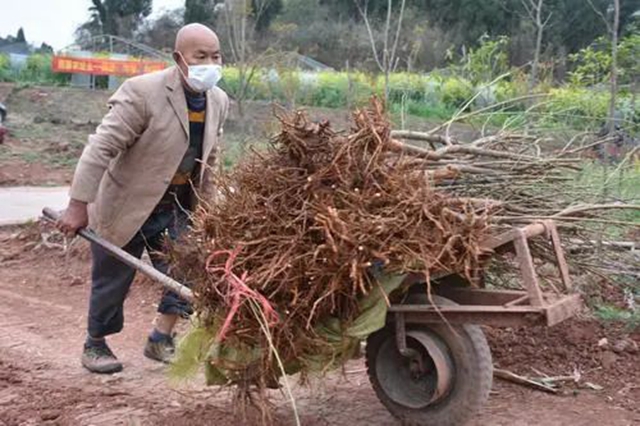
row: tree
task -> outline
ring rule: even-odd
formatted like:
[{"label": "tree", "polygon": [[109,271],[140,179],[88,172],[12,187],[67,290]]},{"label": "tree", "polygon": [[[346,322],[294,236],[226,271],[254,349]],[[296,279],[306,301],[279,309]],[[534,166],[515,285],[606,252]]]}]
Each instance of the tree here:
[{"label": "tree", "polygon": [[609,110],[609,132],[612,133],[615,129],[615,123],[614,119],[616,104],[616,98],[618,85],[617,80],[618,73],[617,69],[618,65],[618,40],[620,20],[620,0],[614,0],[614,11],[613,24],[611,28],[612,40],[611,44],[612,48],[611,82],[611,96]]},{"label": "tree", "polygon": [[393,0],[388,0],[385,23],[383,31],[382,46],[378,46],[370,24],[368,12],[368,0],[364,0],[363,6],[359,0],[354,0],[365,24],[371,45],[374,59],[380,70],[384,74],[385,80],[385,103],[388,103],[389,95],[389,78],[390,74],[396,67],[398,62],[397,53],[398,42],[400,38],[406,3],[406,0],[400,0],[400,4],[398,14],[395,25],[395,34],[391,40]]},{"label": "tree", "polygon": [[518,12],[521,0],[424,0],[424,4],[428,7],[428,16],[441,28],[456,35],[458,44],[469,45],[475,45],[485,34],[491,37],[513,34],[514,29],[518,28],[519,20]]},{"label": "tree", "polygon": [[[544,18],[543,15],[544,0],[522,0],[522,5],[524,8],[528,17],[534,25],[535,31],[535,40],[534,55],[531,67],[528,89],[528,94],[532,93],[536,86],[538,78],[538,71],[544,31],[552,15],[550,12]],[[529,125],[528,119],[525,129],[528,133]],[[530,99],[530,105],[533,105],[534,100]]]},{"label": "tree", "polygon": [[47,54],[47,55],[55,53],[54,52],[53,47],[43,42],[40,47],[35,50],[35,53],[42,54]]},{"label": "tree", "polygon": [[633,112],[632,116],[635,117],[636,113],[637,97],[640,80],[640,33],[635,32],[626,36],[621,41],[618,48],[618,58],[620,70],[624,79],[631,84],[631,92],[632,96],[631,101],[631,107]]},{"label": "tree", "polygon": [[251,81],[255,77],[259,63],[263,58],[259,55],[255,55],[254,48],[257,31],[257,24],[260,20],[263,13],[268,10],[271,2],[276,0],[225,0],[222,8],[220,8],[216,20],[220,19],[220,23],[224,30],[226,36],[222,40],[227,43],[231,59],[238,71],[238,81],[236,86],[228,88],[234,96],[237,103],[240,116],[244,116],[243,102],[247,97]]},{"label": "tree", "polygon": [[174,46],[175,35],[183,24],[183,18],[185,14],[182,8],[165,11],[163,14],[152,20],[146,19],[137,32],[136,36],[136,40],[159,50],[172,51]]},{"label": "tree", "polygon": [[[353,21],[357,22],[361,21],[362,17],[359,11],[357,3],[351,1],[339,0],[315,0],[317,4],[327,7],[330,11],[332,18],[341,21]],[[384,19],[387,12],[387,0],[368,0],[368,13],[369,19]],[[406,0],[406,7],[411,8],[422,13],[427,12],[428,8],[423,0]]]},{"label": "tree", "polygon": [[[563,46],[568,53],[573,53],[589,45],[600,36],[610,34],[606,26],[602,26],[601,15],[594,13],[594,8],[600,11],[606,11],[612,4],[611,0],[547,0],[549,13],[553,14],[547,30],[548,40],[557,47]],[[633,18],[634,12],[640,8],[640,0],[626,0],[620,10],[620,28],[624,28]]]},{"label": "tree", "polygon": [[134,34],[144,19],[150,15],[152,8],[152,0],[91,0],[92,6],[88,9],[91,13],[91,17],[89,21],[79,27],[76,33],[76,38],[80,38],[88,34],[93,35],[106,34],[132,38]]},{"label": "tree", "polygon": [[252,10],[251,15],[255,22],[255,29],[257,32],[262,33],[269,28],[271,23],[282,10],[283,6],[283,0],[252,0]]},{"label": "tree", "polygon": [[214,0],[185,0],[184,19],[184,24],[195,23],[193,22],[204,23],[213,22],[215,2]]},{"label": "tree", "polygon": [[16,42],[21,43],[25,43],[26,41],[26,40],[23,28],[21,27],[20,27],[17,33],[16,38]]},{"label": "tree", "polygon": [[[522,0],[424,0],[429,18],[442,30],[454,36],[456,45],[474,46],[482,35],[486,34],[492,37],[517,34],[521,27],[523,7]],[[568,53],[574,53],[587,46],[595,39],[608,33],[587,0],[544,0],[542,17],[551,16],[543,31],[542,44],[552,45],[556,51],[564,51]],[[640,9],[640,0],[625,0],[620,6],[620,28],[621,32],[633,19],[634,13]],[[591,0],[598,10],[605,10],[612,5],[612,0]],[[524,0],[530,6],[531,1]]]},{"label": "tree", "polygon": [[528,16],[535,26],[536,32],[536,39],[534,51],[534,56],[531,69],[531,74],[530,78],[529,91],[532,91],[537,83],[537,77],[544,31],[552,15],[550,12],[544,18],[543,15],[544,0],[522,0],[522,4],[526,11]]},{"label": "tree", "polygon": [[[605,5],[596,5],[593,0],[586,0],[592,8],[596,15],[600,17],[609,34],[611,42],[611,56],[610,79],[610,102],[608,116],[608,123],[607,128],[610,134],[615,131],[615,116],[618,82],[618,42],[620,27],[620,0],[613,0],[613,9],[612,11],[609,4],[603,9],[599,8]],[[611,11],[613,15],[610,22],[606,15],[610,14]]]}]

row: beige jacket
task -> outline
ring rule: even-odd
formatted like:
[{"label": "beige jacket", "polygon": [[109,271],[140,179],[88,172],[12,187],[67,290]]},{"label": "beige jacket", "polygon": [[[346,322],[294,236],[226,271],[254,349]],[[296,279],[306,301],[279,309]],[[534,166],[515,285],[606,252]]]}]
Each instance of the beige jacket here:
[{"label": "beige jacket", "polygon": [[[125,81],[108,102],[110,109],[85,147],[76,169],[70,192],[70,198],[89,203],[89,226],[108,241],[123,247],[142,226],[166,191],[188,147],[189,133],[188,110],[179,72],[175,66],[162,71],[135,77]],[[200,192],[205,196],[212,193],[210,171],[214,167],[218,156],[223,124],[227,115],[229,102],[226,94],[217,87],[206,93],[207,101],[203,147],[203,161],[211,167],[202,167],[198,183]]]}]

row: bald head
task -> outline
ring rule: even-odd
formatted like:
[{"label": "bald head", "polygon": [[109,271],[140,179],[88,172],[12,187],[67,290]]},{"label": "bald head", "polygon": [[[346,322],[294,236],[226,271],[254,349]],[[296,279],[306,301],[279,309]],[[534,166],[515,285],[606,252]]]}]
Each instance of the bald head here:
[{"label": "bald head", "polygon": [[222,60],[220,50],[220,44],[217,36],[214,31],[204,25],[197,23],[192,23],[181,28],[176,36],[173,58],[186,76],[188,65],[200,65],[217,64],[221,65]]},{"label": "bald head", "polygon": [[214,44],[219,46],[218,37],[211,29],[204,25],[197,23],[193,23],[184,26],[177,32],[175,43],[175,50],[181,52],[186,49],[190,49],[195,45],[210,45]]}]

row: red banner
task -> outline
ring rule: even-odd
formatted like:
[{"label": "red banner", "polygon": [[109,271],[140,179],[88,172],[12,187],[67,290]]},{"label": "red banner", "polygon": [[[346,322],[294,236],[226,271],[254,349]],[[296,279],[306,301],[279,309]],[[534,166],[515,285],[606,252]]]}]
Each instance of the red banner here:
[{"label": "red banner", "polygon": [[64,56],[54,56],[52,60],[52,71],[62,73],[72,73],[100,75],[133,76],[161,70],[168,66],[165,62],[142,60],[133,61],[129,60],[121,60],[94,58],[84,58]]}]

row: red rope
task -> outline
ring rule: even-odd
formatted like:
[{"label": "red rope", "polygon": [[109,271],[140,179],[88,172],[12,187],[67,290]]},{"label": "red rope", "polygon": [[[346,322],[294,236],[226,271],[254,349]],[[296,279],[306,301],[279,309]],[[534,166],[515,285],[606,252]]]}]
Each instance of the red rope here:
[{"label": "red rope", "polygon": [[[273,327],[279,320],[277,313],[270,303],[263,295],[247,286],[246,282],[248,274],[245,270],[239,278],[233,271],[233,263],[242,249],[239,247],[232,251],[228,250],[222,250],[214,252],[208,257],[206,264],[206,268],[208,272],[213,273],[223,272],[224,278],[226,285],[225,303],[230,307],[228,313],[216,339],[218,343],[222,342],[230,328],[233,320],[242,305],[248,300],[255,300],[261,307],[262,313],[267,321],[267,327]],[[222,255],[228,255],[224,267],[212,267],[213,260]]]}]

